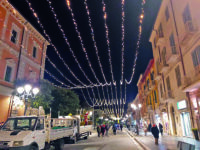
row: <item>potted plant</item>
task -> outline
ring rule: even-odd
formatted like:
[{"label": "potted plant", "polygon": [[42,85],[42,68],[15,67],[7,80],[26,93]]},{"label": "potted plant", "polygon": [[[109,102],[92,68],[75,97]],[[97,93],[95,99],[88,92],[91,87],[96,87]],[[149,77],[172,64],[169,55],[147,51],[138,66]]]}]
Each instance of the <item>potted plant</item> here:
[{"label": "potted plant", "polygon": [[192,128],[193,133],[196,140],[199,140],[198,131],[198,129],[196,128]]}]

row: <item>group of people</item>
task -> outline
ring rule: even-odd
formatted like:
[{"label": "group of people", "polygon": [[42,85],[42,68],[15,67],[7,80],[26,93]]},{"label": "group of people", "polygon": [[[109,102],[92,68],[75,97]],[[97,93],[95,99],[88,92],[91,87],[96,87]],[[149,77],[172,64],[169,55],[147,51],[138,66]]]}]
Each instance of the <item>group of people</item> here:
[{"label": "group of people", "polygon": [[108,136],[108,132],[110,127],[109,126],[107,123],[106,125],[104,124],[100,125],[98,125],[97,128],[98,137],[100,137],[102,135],[103,138],[104,136],[105,132],[107,137]]},{"label": "group of people", "polygon": [[[103,138],[105,133],[106,136],[108,136],[108,132],[110,127],[109,124],[104,125],[106,124],[101,124],[103,125],[98,125],[97,128],[98,137],[100,137],[102,135]],[[116,135],[117,130],[118,126],[118,124],[113,124],[112,128],[114,136],[115,135]],[[123,126],[121,123],[119,126],[122,132]]]},{"label": "group of people", "polygon": [[160,122],[159,125],[159,129],[156,124],[151,125],[151,122],[148,126],[148,128],[146,124],[145,126],[145,130],[144,128],[145,136],[146,136],[148,131],[151,132],[155,139],[155,144],[158,145],[159,134],[160,132],[163,137],[163,126]]}]

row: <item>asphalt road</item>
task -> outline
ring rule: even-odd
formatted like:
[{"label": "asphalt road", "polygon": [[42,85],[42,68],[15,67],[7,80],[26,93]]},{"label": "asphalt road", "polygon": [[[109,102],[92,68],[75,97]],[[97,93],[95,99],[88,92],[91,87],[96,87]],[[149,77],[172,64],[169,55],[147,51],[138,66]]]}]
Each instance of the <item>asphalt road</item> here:
[{"label": "asphalt road", "polygon": [[66,144],[64,148],[66,150],[142,150],[140,146],[126,133],[126,131],[121,132],[120,130],[119,132],[118,130],[117,135],[113,135],[110,130],[109,136],[107,137],[102,137],[98,138],[96,133],[94,133],[86,140],[81,140],[79,141],[75,144]]}]

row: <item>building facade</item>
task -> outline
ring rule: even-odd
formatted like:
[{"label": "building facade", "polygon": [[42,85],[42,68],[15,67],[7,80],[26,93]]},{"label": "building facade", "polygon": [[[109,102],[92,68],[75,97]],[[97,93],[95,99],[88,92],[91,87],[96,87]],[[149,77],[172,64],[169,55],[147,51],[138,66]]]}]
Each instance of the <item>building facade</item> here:
[{"label": "building facade", "polygon": [[[0,3],[0,115],[0,122],[4,122],[7,118],[10,110],[12,106],[18,115],[23,114],[23,104],[16,99],[11,102],[11,95],[14,89],[14,82],[17,80],[28,80],[34,83],[38,81],[39,79],[43,78],[44,72],[46,52],[47,47],[48,43],[45,39],[26,19],[6,0],[1,0]],[[20,107],[18,106],[20,103]]]},{"label": "building facade", "polygon": [[198,81],[200,76],[199,67],[200,38],[199,30],[200,25],[200,21],[197,17],[200,15],[200,11],[197,6],[200,6],[200,1],[192,0],[163,0],[155,22],[153,30],[150,39],[151,44],[152,42],[153,54],[156,68],[155,79],[157,80],[158,84],[159,97],[160,101],[159,112],[162,121],[164,125],[165,131],[173,135],[192,137],[192,128],[198,127],[199,105],[198,98],[200,85]]},{"label": "building facade", "polygon": [[140,76],[138,83],[137,82],[139,96],[140,102],[142,105],[141,110],[141,114],[144,120],[147,124],[152,123],[158,123],[161,121],[159,113],[159,100],[157,86],[157,82],[154,78],[155,71],[154,60],[155,59],[151,59],[146,69],[144,74]]}]

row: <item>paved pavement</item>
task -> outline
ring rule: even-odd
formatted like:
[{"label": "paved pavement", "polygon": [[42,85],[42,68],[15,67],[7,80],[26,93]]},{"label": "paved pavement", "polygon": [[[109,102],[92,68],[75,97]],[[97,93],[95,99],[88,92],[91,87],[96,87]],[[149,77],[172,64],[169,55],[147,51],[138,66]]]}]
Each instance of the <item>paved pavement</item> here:
[{"label": "paved pavement", "polygon": [[139,144],[131,137],[130,136],[126,131],[120,132],[122,131],[117,131],[117,135],[113,135],[110,130],[109,136],[107,137],[102,137],[98,138],[96,133],[92,134],[87,140],[81,140],[79,141],[75,144],[66,144],[64,148],[64,149],[69,150],[143,150]]},{"label": "paved pavement", "polygon": [[[195,145],[195,150],[200,150],[200,142],[195,140],[191,138],[182,137],[170,136],[166,134],[164,136],[160,136],[159,139],[159,145],[155,145],[155,142],[153,137],[150,132],[146,135],[148,136],[144,136],[144,132],[140,132],[140,135],[138,136],[132,133],[132,132],[128,132],[133,136],[135,140],[141,144],[143,147],[144,145],[144,149],[149,150],[178,150],[177,146],[178,142],[179,141],[186,142],[184,143],[189,143]],[[188,150],[190,148],[186,147],[185,146],[184,150]]]}]

